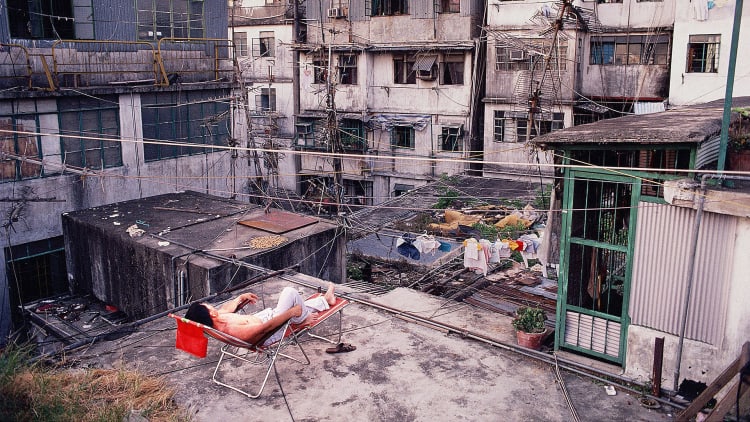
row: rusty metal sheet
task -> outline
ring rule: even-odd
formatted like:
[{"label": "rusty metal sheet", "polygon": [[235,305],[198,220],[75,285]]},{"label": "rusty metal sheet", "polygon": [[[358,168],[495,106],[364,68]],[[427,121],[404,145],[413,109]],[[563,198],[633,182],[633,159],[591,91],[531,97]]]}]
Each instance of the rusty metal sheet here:
[{"label": "rusty metal sheet", "polygon": [[283,211],[273,210],[256,218],[249,220],[245,220],[239,221],[239,224],[272,233],[279,234],[304,227],[318,222],[317,219],[310,217]]}]

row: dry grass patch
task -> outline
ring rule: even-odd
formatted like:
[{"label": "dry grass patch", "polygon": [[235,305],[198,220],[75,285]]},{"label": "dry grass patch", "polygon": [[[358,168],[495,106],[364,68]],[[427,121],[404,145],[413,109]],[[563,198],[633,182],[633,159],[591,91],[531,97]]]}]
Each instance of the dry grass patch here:
[{"label": "dry grass patch", "polygon": [[177,407],[173,400],[173,392],[161,378],[153,377],[134,371],[95,369],[90,370],[72,369],[58,369],[44,370],[36,366],[24,366],[10,371],[6,366],[0,388],[0,420],[28,421],[33,420],[58,421],[120,421],[133,409],[140,411],[141,415],[152,421],[190,421],[188,412]]}]

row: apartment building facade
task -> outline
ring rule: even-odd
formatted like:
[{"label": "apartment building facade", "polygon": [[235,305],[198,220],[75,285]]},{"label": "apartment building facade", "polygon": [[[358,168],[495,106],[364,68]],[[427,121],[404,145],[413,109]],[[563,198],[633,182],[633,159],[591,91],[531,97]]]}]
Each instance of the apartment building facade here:
[{"label": "apartment building facade", "polygon": [[[295,127],[294,123],[296,97],[295,87],[294,20],[293,2],[284,1],[269,3],[263,0],[230,1],[229,18],[229,38],[233,41],[239,72],[238,76],[244,95],[238,98],[238,118],[235,122],[235,135],[239,142],[249,148],[247,155],[248,162],[260,177],[261,191],[282,197],[291,193],[296,195],[298,162],[293,154],[276,153],[271,151],[290,151],[294,149]],[[252,195],[257,200],[262,200],[263,195],[258,192]],[[251,181],[249,187],[251,191],[257,188]],[[253,152],[256,147],[259,151]]]},{"label": "apartment building facade", "polygon": [[669,103],[676,106],[704,103],[725,97],[730,66],[729,62],[732,43],[733,30],[737,31],[738,36],[736,61],[734,71],[733,97],[746,96],[750,95],[749,73],[750,57],[746,53],[750,47],[750,11],[747,6],[743,8],[739,27],[735,28],[734,20],[736,11],[735,2],[720,1],[716,2],[691,2],[687,0],[676,0],[674,31],[672,54],[673,59],[669,79]]},{"label": "apartment building facade", "polygon": [[[6,334],[11,326],[10,309],[22,302],[67,291],[76,284],[67,274],[60,216],[66,212],[127,200],[189,189],[220,196],[235,197],[243,191],[234,184],[234,177],[253,170],[226,150],[235,143],[231,134],[234,65],[230,59],[231,42],[227,38],[227,4],[186,0],[28,1],[0,0],[0,136],[2,148],[1,212],[4,232],[1,242],[5,259],[0,269],[0,334]],[[112,215],[112,224],[118,225],[118,216]]]},{"label": "apartment building facade", "polygon": [[[306,2],[305,15],[307,29],[305,42],[299,44],[300,111],[295,120],[296,146],[300,151],[300,193],[324,194],[336,183],[334,170],[341,168],[344,200],[349,206],[377,204],[444,175],[460,174],[470,170],[469,159],[482,149],[481,134],[477,126],[476,101],[479,88],[476,59],[481,52],[479,38],[485,6],[483,2],[474,0],[413,1],[393,0],[316,0]],[[331,144],[339,146],[346,156],[338,163],[331,156],[315,155],[316,151],[331,151]]]},{"label": "apartment building facade", "polygon": [[551,175],[552,155],[534,150],[528,143],[533,137],[566,127],[648,110],[663,109],[664,102],[669,98],[670,52],[675,6],[675,0],[656,1],[620,0],[621,1],[498,2],[488,9],[487,40],[487,70],[484,120],[485,160],[498,163],[485,166],[485,175],[509,174],[531,176],[540,174]]}]

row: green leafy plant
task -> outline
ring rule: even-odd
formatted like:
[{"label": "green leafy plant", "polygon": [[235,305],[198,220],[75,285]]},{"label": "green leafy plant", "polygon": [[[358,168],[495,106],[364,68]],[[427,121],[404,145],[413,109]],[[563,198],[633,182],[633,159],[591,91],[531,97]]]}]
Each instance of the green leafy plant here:
[{"label": "green leafy plant", "polygon": [[545,323],[546,317],[544,312],[541,308],[535,307],[521,307],[516,311],[516,316],[512,322],[513,327],[517,330],[529,333],[541,333],[545,331]]},{"label": "green leafy plant", "polygon": [[750,150],[750,107],[736,107],[731,109],[740,115],[739,119],[731,124],[729,132],[729,148],[733,151],[743,151]]}]

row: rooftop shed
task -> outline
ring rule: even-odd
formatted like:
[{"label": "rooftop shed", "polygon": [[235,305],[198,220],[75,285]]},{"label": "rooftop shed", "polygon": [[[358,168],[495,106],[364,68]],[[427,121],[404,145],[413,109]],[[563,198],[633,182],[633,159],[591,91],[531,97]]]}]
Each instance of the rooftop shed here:
[{"label": "rooftop shed", "polygon": [[62,219],[70,291],[77,293],[91,293],[100,300],[115,306],[133,318],[142,318],[221,291],[255,276],[287,268],[335,282],[341,282],[345,276],[345,240],[337,225],[316,218],[258,206],[190,191],[186,191],[122,202],[63,214]]}]

